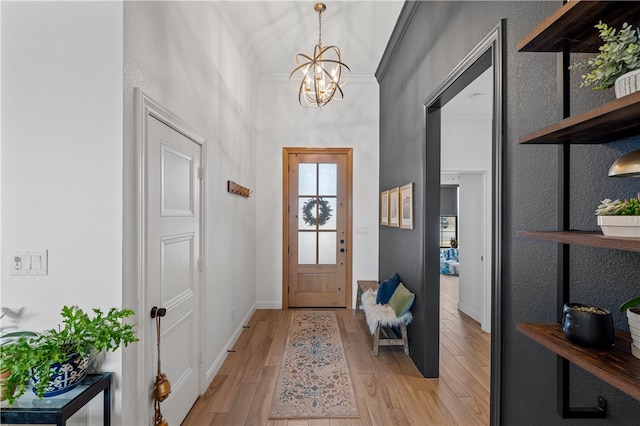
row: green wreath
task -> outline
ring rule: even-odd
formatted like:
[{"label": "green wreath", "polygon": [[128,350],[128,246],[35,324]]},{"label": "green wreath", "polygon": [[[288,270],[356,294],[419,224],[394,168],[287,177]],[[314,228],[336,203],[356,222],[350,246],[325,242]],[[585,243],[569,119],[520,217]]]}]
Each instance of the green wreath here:
[{"label": "green wreath", "polygon": [[[314,226],[318,225],[321,226],[325,225],[332,216],[332,210],[330,205],[328,201],[321,198],[317,199],[313,197],[305,202],[302,208],[303,216],[303,220],[307,225]],[[318,208],[318,216],[317,219],[314,215],[316,210],[316,203],[319,203]]]}]

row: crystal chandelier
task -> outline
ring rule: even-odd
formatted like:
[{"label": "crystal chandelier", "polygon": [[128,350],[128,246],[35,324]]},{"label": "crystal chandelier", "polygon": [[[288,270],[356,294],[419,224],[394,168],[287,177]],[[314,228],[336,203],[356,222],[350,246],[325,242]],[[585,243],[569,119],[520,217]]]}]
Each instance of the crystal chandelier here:
[{"label": "crystal chandelier", "polygon": [[326,10],[326,6],[321,3],[314,4],[314,10],[318,12],[319,22],[319,38],[312,56],[300,53],[296,55],[296,67],[290,74],[289,79],[297,90],[299,103],[304,107],[320,109],[332,100],[343,100],[342,86],[346,84],[350,76],[350,68],[341,61],[340,50],[335,46],[322,46],[322,21],[322,12]]}]

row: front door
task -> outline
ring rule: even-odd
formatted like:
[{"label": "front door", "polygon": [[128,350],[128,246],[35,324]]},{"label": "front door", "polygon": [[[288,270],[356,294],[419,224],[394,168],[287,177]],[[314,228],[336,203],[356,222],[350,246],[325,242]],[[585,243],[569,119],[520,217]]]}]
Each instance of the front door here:
[{"label": "front door", "polygon": [[285,148],[284,158],[286,175],[284,196],[285,206],[284,270],[283,306],[294,307],[346,307],[351,305],[351,168],[352,149],[302,149]]},{"label": "front door", "polygon": [[[147,132],[147,165],[146,182],[147,186],[146,293],[149,313],[152,306],[166,308],[166,314],[161,321],[160,345],[162,370],[171,383],[171,395],[161,404],[163,417],[172,425],[179,425],[199,395],[199,373],[198,294],[200,275],[198,268],[201,232],[200,225],[200,179],[201,145],[200,145],[149,114],[146,118]],[[150,329],[148,344],[151,348],[153,362],[147,365],[147,378],[152,384],[157,372],[157,358],[155,321],[147,316]]]}]

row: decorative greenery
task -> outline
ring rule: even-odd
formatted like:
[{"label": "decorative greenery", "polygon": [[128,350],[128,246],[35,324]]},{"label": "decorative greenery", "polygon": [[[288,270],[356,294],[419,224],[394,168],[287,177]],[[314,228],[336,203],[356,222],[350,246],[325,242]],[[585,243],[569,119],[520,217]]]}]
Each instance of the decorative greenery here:
[{"label": "decorative greenery", "polygon": [[640,68],[640,44],[638,44],[640,36],[640,29],[634,29],[629,23],[624,23],[619,31],[605,23],[600,22],[595,26],[599,31],[599,36],[605,43],[599,47],[599,54],[585,62],[577,63],[569,67],[569,69],[585,68],[587,72],[581,76],[583,80],[580,87],[593,86],[593,90],[601,90],[613,87],[616,79],[627,72]]},{"label": "decorative greenery", "polygon": [[[303,221],[307,224],[311,226],[315,226],[317,225],[322,226],[326,224],[328,220],[332,217],[332,209],[328,201],[321,198],[311,198],[305,202],[302,208],[303,217]],[[317,219],[314,215],[316,208],[318,202],[318,216]]]},{"label": "decorative greenery", "polygon": [[10,370],[11,374],[5,379],[2,392],[7,400],[12,403],[25,392],[28,383],[34,378],[34,392],[42,399],[52,371],[51,364],[63,362],[75,354],[91,356],[104,350],[113,352],[119,348],[121,344],[127,345],[138,340],[131,324],[124,324],[120,321],[135,314],[132,310],[111,308],[106,315],[99,309],[93,308],[93,318],[79,308],[64,306],[61,313],[63,324],[56,329],[51,329],[39,335],[29,332],[8,344],[0,346],[0,371]]},{"label": "decorative greenery", "polygon": [[636,297],[636,298],[631,299],[624,302],[620,307],[620,312],[625,313],[629,309],[633,308],[639,305],[640,305],[640,297]]},{"label": "decorative greenery", "polygon": [[632,198],[624,201],[618,200],[612,201],[609,199],[602,200],[601,203],[596,210],[595,214],[600,216],[609,215],[639,216],[640,216],[640,193],[638,193],[638,198]]},{"label": "decorative greenery", "polygon": [[449,241],[450,243],[450,247],[452,248],[456,248],[458,247],[458,243],[456,238],[452,237]]}]

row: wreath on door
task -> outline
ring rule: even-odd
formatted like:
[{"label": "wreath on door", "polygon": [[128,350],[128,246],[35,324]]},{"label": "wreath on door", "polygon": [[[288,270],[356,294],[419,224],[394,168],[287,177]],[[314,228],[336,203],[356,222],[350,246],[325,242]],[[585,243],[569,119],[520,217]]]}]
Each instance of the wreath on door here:
[{"label": "wreath on door", "polygon": [[[332,216],[332,209],[328,201],[321,198],[312,198],[305,202],[302,208],[303,220],[307,225],[314,226],[318,225],[321,226],[325,225]],[[314,215],[316,211],[316,204],[318,204],[318,216],[317,219]]]}]

